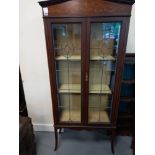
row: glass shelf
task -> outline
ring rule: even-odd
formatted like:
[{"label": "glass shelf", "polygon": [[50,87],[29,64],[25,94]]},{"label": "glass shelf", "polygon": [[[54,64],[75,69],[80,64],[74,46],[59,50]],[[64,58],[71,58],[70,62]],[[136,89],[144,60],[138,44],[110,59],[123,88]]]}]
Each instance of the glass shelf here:
[{"label": "glass shelf", "polygon": [[79,55],[75,55],[68,57],[68,58],[62,55],[63,56],[58,56],[57,55],[56,60],[67,60],[80,61],[81,60],[81,56]]},{"label": "glass shelf", "polygon": [[[81,71],[77,69],[73,70],[74,69],[70,69],[69,72],[73,73],[74,72],[79,74],[80,76]],[[59,69],[61,70],[56,70],[56,72],[68,72],[68,70],[66,69]]]},{"label": "glass shelf", "polygon": [[62,84],[61,86],[60,84],[59,93],[81,93],[81,85],[79,84]]},{"label": "glass shelf", "polygon": [[106,57],[101,57],[97,55],[91,55],[90,60],[94,60],[92,61],[97,60],[105,60],[106,61],[107,60],[112,61],[116,60],[113,56],[109,55],[105,56]]},{"label": "glass shelf", "polygon": [[111,94],[112,93],[108,85],[95,84],[91,84],[89,87],[89,93],[94,94],[100,94],[98,93],[103,94]]},{"label": "glass shelf", "polygon": [[[81,56],[79,55],[73,55],[69,57],[68,58],[62,55],[63,56],[59,55],[61,56],[57,56],[56,59],[57,61],[64,60],[76,61],[80,61],[81,60]],[[95,56],[91,56],[90,59],[91,60],[93,61],[98,60],[103,60],[107,61],[107,60],[111,61],[115,61],[116,60],[113,56],[109,55],[108,55],[104,57],[103,58],[97,55],[93,55]]]},{"label": "glass shelf", "polygon": [[[90,70],[90,74],[94,74],[100,69],[96,68],[91,68]],[[114,72],[116,71],[113,69],[105,69],[104,72],[106,73],[108,73],[111,72],[109,73]]]},{"label": "glass shelf", "polygon": [[97,108],[104,109],[102,110],[113,108],[111,107],[103,107],[93,106],[89,106],[89,108]]},{"label": "glass shelf", "polygon": [[81,120],[81,110],[70,110],[70,111],[66,109],[61,111],[60,122],[73,122],[71,121],[76,122],[80,122]]},{"label": "glass shelf", "polygon": [[[89,113],[88,122],[90,123],[94,123],[98,122],[103,123],[109,123],[110,121],[110,119],[107,111],[103,110],[99,110],[95,109],[94,111],[94,108],[89,108]],[[80,122],[81,120],[81,111],[77,109],[78,110],[62,110],[61,113],[60,121],[63,122]]]},{"label": "glass shelf", "polygon": [[[61,85],[60,85],[59,89],[59,93],[81,93],[81,85],[79,84],[63,84]],[[108,85],[107,85],[94,84],[90,86],[90,88],[89,93],[94,94],[102,94],[100,93],[105,94],[110,94],[112,93]]]},{"label": "glass shelf", "polygon": [[104,110],[101,110],[93,108],[89,108],[89,113],[88,122],[90,123],[94,123],[98,122],[103,123],[104,122],[105,123],[109,123],[110,121],[110,119],[108,115],[108,112]]}]

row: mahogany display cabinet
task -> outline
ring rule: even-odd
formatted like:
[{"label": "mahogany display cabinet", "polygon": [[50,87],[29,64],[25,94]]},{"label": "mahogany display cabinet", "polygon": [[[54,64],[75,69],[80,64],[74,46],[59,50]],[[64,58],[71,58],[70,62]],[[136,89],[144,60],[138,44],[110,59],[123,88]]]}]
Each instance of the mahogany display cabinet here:
[{"label": "mahogany display cabinet", "polygon": [[57,148],[58,138],[57,131],[63,128],[67,128],[81,130],[95,130],[102,129],[109,130],[111,134],[111,144],[112,152],[114,152],[114,139],[117,121],[118,110],[120,95],[121,80],[126,47],[131,10],[132,6],[127,4],[123,4],[101,0],[72,0],[52,1],[43,1],[39,2],[42,7],[46,41],[49,72],[53,110],[54,125],[55,133],[55,151]]}]

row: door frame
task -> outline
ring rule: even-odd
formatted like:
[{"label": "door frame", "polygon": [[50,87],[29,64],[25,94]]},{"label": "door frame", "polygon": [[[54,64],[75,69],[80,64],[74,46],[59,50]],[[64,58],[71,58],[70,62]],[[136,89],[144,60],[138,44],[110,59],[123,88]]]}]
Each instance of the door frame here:
[{"label": "door frame", "polygon": [[86,98],[86,103],[87,109],[86,107],[87,122],[88,126],[90,124],[97,126],[95,125],[106,125],[115,126],[117,122],[118,112],[118,111],[120,96],[121,83],[122,77],[123,67],[125,56],[125,52],[127,43],[127,39],[128,35],[129,25],[130,17],[96,17],[94,18],[87,18],[87,40],[86,47],[87,45],[86,56],[86,61],[87,66],[86,67],[86,71],[88,74],[88,80],[89,78],[89,69],[90,63],[89,65],[90,51],[90,47],[91,23],[117,22],[119,22],[121,23],[120,40],[119,39],[118,54],[116,64],[115,78],[114,89],[112,97],[112,107],[111,118],[111,122],[109,123],[89,123],[88,120],[88,110],[89,105],[88,101],[89,93],[89,79],[88,82],[86,85],[86,93],[87,91]]},{"label": "door frame", "polygon": [[[84,78],[85,80],[85,72],[86,74],[85,68],[86,64],[85,60],[86,56],[85,57],[86,45],[85,47],[86,41],[86,19],[84,18],[46,18],[48,17],[44,18],[44,24],[46,40],[46,45],[47,49],[49,74],[51,91],[52,102],[53,110],[53,115],[54,123],[55,127],[57,125],[83,125],[86,123],[85,114],[85,96],[86,92]],[[55,54],[53,44],[53,36],[51,28],[51,24],[68,24],[66,23],[70,24],[77,23],[81,23],[81,122],[60,122],[59,119],[58,100],[57,95],[58,93],[56,81],[56,73],[55,58]]]}]

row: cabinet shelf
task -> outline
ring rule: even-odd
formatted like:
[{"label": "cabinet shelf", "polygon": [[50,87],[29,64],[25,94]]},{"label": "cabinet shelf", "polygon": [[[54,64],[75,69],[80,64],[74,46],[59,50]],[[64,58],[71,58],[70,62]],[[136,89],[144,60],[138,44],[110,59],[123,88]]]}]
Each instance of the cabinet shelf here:
[{"label": "cabinet shelf", "polygon": [[99,84],[93,84],[89,86],[90,91],[89,92],[89,93],[94,94],[102,93],[103,94],[111,94],[112,93],[108,85],[102,85],[102,86]]},{"label": "cabinet shelf", "polygon": [[74,73],[72,72],[81,73],[81,70],[73,69],[75,70],[71,69],[69,71],[66,69],[62,69],[60,70],[56,70],[56,72],[70,72]]},{"label": "cabinet shelf", "polygon": [[81,111],[79,110],[69,110],[71,111],[67,110],[63,110],[61,113],[60,122],[73,122],[71,121],[76,122],[80,122],[81,120]]},{"label": "cabinet shelf", "polygon": [[134,84],[135,82],[135,80],[122,80],[122,83],[125,84]]},{"label": "cabinet shelf", "polygon": [[[76,61],[80,61],[81,60],[81,56],[79,55],[74,55],[72,56],[68,58],[67,58],[64,56],[58,56],[57,55],[56,60],[60,61],[58,60],[65,60]],[[110,55],[106,56],[103,58],[99,56],[95,55],[93,56],[92,57],[91,55],[90,60],[96,61],[94,60],[103,60],[108,61],[106,60],[113,61],[116,59],[114,57]]]},{"label": "cabinet shelf", "polygon": [[95,56],[91,56],[90,59],[91,60],[105,60],[114,61],[115,59],[113,56],[109,55],[108,55],[103,58],[97,55],[93,55]]},{"label": "cabinet shelf", "polygon": [[121,96],[120,99],[120,101],[127,102],[134,102],[135,100],[135,98],[131,96],[130,98],[130,96],[124,97],[126,96]]},{"label": "cabinet shelf", "polygon": [[[102,111],[100,110],[91,110],[90,112],[89,110],[89,114],[88,121],[89,123],[93,123],[97,122],[104,123],[102,122],[106,123],[109,123],[110,121],[109,117],[107,112],[103,110]],[[100,114],[100,118],[99,120],[99,116]]]},{"label": "cabinet shelf", "polygon": [[[60,122],[80,122],[81,120],[81,111],[79,110],[63,110],[61,113]],[[94,123],[98,122],[103,123],[103,122],[105,123],[109,123],[110,121],[108,114],[106,111],[94,110],[96,111],[89,111],[89,115],[88,120],[89,123]],[[100,120],[99,117],[99,112],[100,114]]]},{"label": "cabinet shelf", "polygon": [[79,84],[62,84],[59,89],[59,93],[80,93],[81,91],[81,85]]},{"label": "cabinet shelf", "polygon": [[81,60],[81,56],[79,55],[74,55],[72,56],[68,58],[67,58],[64,56],[58,56],[57,55],[56,60],[70,60],[77,61]]},{"label": "cabinet shelf", "polygon": [[[59,93],[81,93],[81,85],[79,84],[62,84],[59,89]],[[102,85],[102,86],[99,84],[92,84],[89,89],[90,89],[89,93],[94,94],[100,94],[98,93],[106,94],[110,94],[112,93],[108,85]]]}]

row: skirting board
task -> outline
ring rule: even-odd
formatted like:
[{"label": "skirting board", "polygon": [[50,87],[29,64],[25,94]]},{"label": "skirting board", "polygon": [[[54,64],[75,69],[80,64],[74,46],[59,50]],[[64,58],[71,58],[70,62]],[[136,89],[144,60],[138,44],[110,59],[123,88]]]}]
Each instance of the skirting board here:
[{"label": "skirting board", "polygon": [[33,127],[34,131],[44,131],[53,132],[54,130],[53,124],[33,124]]}]

